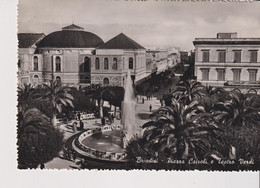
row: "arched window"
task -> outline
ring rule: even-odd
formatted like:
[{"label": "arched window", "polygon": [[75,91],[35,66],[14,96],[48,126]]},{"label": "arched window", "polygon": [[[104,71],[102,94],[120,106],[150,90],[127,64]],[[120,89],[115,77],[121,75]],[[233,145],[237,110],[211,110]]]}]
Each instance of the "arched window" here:
[{"label": "arched window", "polygon": [[113,70],[117,70],[117,58],[113,58],[113,63],[112,68]]},{"label": "arched window", "polygon": [[100,67],[99,58],[96,58],[95,61],[95,68],[96,70],[100,69]]},{"label": "arched window", "polygon": [[109,85],[109,80],[106,76],[103,80],[103,84],[105,85]]},{"label": "arched window", "polygon": [[55,60],[55,66],[56,64],[55,71],[57,72],[61,72],[61,59],[58,55]]},{"label": "arched window", "polygon": [[19,57],[18,62],[18,68],[21,68],[21,61]]},{"label": "arched window", "polygon": [[133,69],[133,58],[130,57],[129,60],[129,69]]},{"label": "arched window", "polygon": [[60,76],[56,76],[56,81],[60,83],[61,81],[61,77]]},{"label": "arched window", "polygon": [[39,76],[38,75],[34,75],[33,80],[34,85],[35,84],[39,83]]},{"label": "arched window", "polygon": [[109,67],[108,58],[104,58],[104,69],[109,69]]},{"label": "arched window", "polygon": [[89,57],[85,57],[84,60],[84,72],[90,72],[90,58]]},{"label": "arched window", "polygon": [[34,68],[33,69],[34,71],[38,71],[38,57],[36,56],[34,56],[33,60],[33,64]]}]

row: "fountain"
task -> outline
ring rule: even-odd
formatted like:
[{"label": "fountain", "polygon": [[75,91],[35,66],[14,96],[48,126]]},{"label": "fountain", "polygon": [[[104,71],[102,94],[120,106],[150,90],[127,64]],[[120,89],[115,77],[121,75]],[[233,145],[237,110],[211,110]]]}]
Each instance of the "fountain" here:
[{"label": "fountain", "polygon": [[75,137],[71,137],[72,142],[71,146],[76,152],[84,157],[88,162],[94,160],[95,162],[99,161],[99,163],[113,163],[122,164],[127,162],[125,159],[125,149],[128,143],[133,136],[137,133],[138,129],[135,119],[135,102],[131,76],[130,71],[128,71],[126,79],[124,85],[125,90],[124,99],[122,103],[122,112],[121,125],[117,125],[115,124],[111,125],[107,125],[86,130]]},{"label": "fountain", "polygon": [[125,89],[124,99],[122,103],[122,115],[121,124],[123,125],[123,129],[125,133],[124,144],[123,143],[125,149],[127,143],[133,136],[137,131],[137,128],[135,118],[135,102],[133,89],[131,75],[130,71],[128,71],[127,76],[127,78],[124,85]]}]

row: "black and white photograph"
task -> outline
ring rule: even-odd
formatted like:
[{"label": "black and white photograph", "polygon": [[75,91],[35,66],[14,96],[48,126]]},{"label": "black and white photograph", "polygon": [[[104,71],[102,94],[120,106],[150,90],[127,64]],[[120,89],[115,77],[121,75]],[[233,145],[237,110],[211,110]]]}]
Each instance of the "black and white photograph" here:
[{"label": "black and white photograph", "polygon": [[18,4],[17,31],[17,76],[17,170],[24,170],[111,170],[134,170],[231,171],[260,170],[260,3],[255,1],[238,2],[232,1],[221,2],[213,1],[170,1],[146,0],[142,1],[124,0],[100,0],[96,1],[86,0],[20,0]]}]

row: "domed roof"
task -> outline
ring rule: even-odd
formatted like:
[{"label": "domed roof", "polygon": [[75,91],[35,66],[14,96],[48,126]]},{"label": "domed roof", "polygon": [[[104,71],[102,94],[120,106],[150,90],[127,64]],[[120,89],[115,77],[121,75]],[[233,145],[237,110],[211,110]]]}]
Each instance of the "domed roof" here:
[{"label": "domed roof", "polygon": [[62,28],[62,31],[58,31],[51,33],[41,40],[37,46],[40,48],[44,47],[63,48],[95,48],[100,45],[104,43],[102,39],[98,36],[90,32],[87,32],[83,30],[84,29],[80,27],[73,24],[66,27]]}]

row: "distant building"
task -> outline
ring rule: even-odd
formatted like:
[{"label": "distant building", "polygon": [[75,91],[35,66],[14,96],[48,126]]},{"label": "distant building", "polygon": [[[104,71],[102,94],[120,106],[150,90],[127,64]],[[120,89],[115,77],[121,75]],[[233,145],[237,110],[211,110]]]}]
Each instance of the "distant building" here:
[{"label": "distant building", "polygon": [[92,83],[96,84],[113,85],[123,85],[123,81],[127,71],[131,70],[132,79],[136,82],[140,81],[146,76],[145,53],[145,49],[140,45],[122,33],[105,43],[98,35],[83,30],[85,29],[73,24],[66,27],[63,27],[61,31],[56,31],[47,35],[41,34],[24,33],[18,34],[19,46],[18,79],[19,84],[30,83],[34,84],[47,82],[50,80],[60,80],[66,85],[78,87],[88,85]]},{"label": "distant building", "polygon": [[260,79],[259,75],[260,67],[260,38],[238,38],[236,33],[218,33],[216,38],[197,38],[192,42],[195,46],[195,76],[197,76],[197,80],[205,85],[209,85],[217,87],[223,87],[229,90],[235,89],[244,92],[254,92],[259,91],[260,87]]},{"label": "distant building", "polygon": [[170,66],[168,59],[168,50],[156,49],[158,50],[152,50],[148,49],[146,52],[146,60],[147,70],[147,74],[151,74],[155,72],[159,73],[169,68],[172,64]]}]

